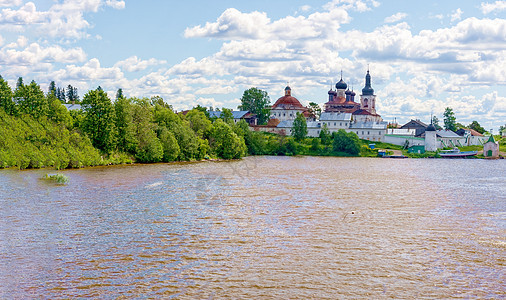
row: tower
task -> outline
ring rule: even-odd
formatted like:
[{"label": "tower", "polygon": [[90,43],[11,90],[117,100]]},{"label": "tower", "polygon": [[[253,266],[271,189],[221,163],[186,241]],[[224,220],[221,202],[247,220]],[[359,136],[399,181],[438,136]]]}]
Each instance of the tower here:
[{"label": "tower", "polygon": [[431,123],[427,128],[425,132],[425,151],[436,151],[437,149],[436,129],[434,125],[433,126],[432,121],[431,119]]},{"label": "tower", "polygon": [[360,95],[361,109],[363,109],[371,113],[372,114],[376,114],[375,107],[376,95],[374,95],[374,90],[371,86],[371,77],[368,69],[365,79],[365,86],[362,90],[362,94]]}]

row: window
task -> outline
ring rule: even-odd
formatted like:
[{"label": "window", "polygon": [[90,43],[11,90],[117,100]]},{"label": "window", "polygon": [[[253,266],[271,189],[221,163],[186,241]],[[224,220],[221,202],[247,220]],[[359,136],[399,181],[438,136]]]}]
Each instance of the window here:
[{"label": "window", "polygon": [[362,131],[362,135],[364,135],[364,131]]},{"label": "window", "polygon": [[334,126],[336,126],[336,122],[334,122]]},{"label": "window", "polygon": [[369,135],[370,133],[368,130],[367,134]]},{"label": "window", "polygon": [[283,116],[285,116],[285,113],[283,113]]},{"label": "window", "polygon": [[340,123],[340,126],[342,126],[342,123]]}]

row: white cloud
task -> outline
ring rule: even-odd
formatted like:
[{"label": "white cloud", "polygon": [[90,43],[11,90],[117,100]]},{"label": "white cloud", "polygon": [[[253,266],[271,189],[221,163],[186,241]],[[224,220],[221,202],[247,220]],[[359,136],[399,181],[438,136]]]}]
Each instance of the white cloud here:
[{"label": "white cloud", "polygon": [[407,14],[405,13],[399,12],[391,16],[385,18],[384,21],[386,23],[394,23],[402,20],[407,17]]},{"label": "white cloud", "polygon": [[309,5],[304,5],[300,7],[300,11],[305,12],[309,11],[311,8],[311,6]]},{"label": "white cloud", "polygon": [[22,4],[22,0],[0,0],[0,7],[5,7],[20,6]]},{"label": "white cloud", "polygon": [[305,38],[324,38],[334,33],[339,28],[341,24],[350,22],[350,18],[346,11],[341,8],[334,8],[328,11],[313,13],[307,17],[301,16],[296,17],[288,16],[272,23],[266,14],[261,12],[243,13],[233,8],[229,8],[213,23],[207,22],[205,26],[197,26],[186,29],[184,35],[188,38],[202,37],[238,40],[252,39],[256,40],[261,39],[265,40],[274,39],[295,40]]},{"label": "white cloud", "polygon": [[459,8],[453,12],[450,16],[451,18],[451,22],[452,22],[456,21],[461,20],[461,15],[462,17],[463,11]]},{"label": "white cloud", "polygon": [[135,72],[144,70],[149,67],[164,64],[167,62],[162,60],[157,60],[153,58],[147,60],[143,60],[137,57],[138,56],[133,56],[121,61],[117,62],[114,66],[120,68],[125,71],[130,72]]},{"label": "white cloud", "polygon": [[113,83],[123,78],[123,74],[118,67],[107,68],[103,68],[100,63],[98,59],[92,58],[82,66],[68,65],[63,69],[53,72],[53,77],[62,82],[74,81],[89,82],[96,81],[100,81],[100,83],[105,85],[109,84],[113,85]]},{"label": "white cloud", "polygon": [[481,3],[481,10],[483,14],[488,14],[492,12],[497,12],[501,11],[506,10],[506,1],[496,1],[492,3],[484,2]]},{"label": "white cloud", "polygon": [[[5,47],[0,50],[0,60],[1,64],[15,67],[20,65],[27,66],[35,66],[41,63],[55,62],[60,63],[71,63],[85,61],[86,55],[81,48],[77,48],[65,49],[59,46],[42,47],[36,43],[32,43],[26,48],[20,51],[19,51]],[[26,41],[21,37],[18,42],[24,43]]]},{"label": "white cloud", "polygon": [[377,7],[381,4],[377,1],[373,0],[334,0],[324,5],[324,9],[331,10],[337,7],[342,8],[346,10],[353,10],[357,11],[362,12],[368,11],[372,9],[371,7]]},{"label": "white cloud", "polygon": [[125,7],[125,1],[115,0],[106,0],[106,5],[111,7],[115,9],[124,9]]}]

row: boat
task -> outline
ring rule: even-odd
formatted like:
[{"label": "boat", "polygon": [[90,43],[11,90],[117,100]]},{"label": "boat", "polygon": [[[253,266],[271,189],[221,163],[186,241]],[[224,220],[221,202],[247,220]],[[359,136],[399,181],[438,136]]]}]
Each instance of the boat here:
[{"label": "boat", "polygon": [[477,151],[461,151],[457,148],[454,148],[450,150],[441,150],[439,154],[442,158],[464,158],[477,155]]}]

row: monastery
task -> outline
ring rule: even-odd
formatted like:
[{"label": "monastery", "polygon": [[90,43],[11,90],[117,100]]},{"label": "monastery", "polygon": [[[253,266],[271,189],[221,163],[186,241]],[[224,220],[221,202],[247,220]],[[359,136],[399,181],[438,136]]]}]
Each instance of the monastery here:
[{"label": "monastery", "polygon": [[328,100],[324,105],[324,109],[319,118],[311,114],[308,108],[304,107],[296,98],[291,95],[291,89],[288,85],[285,89],[285,95],[277,100],[271,108],[271,119],[268,126],[258,129],[261,130],[290,135],[294,120],[298,112],[303,114],[307,121],[308,136],[317,137],[325,125],[331,133],[343,129],[349,132],[355,132],[362,139],[374,141],[383,141],[386,132],[387,124],[376,111],[376,96],[371,85],[371,76],[368,69],[365,79],[365,85],[360,96],[360,102],[355,102],[356,93],[348,88],[348,86],[343,80],[341,75],[340,81],[336,83],[335,88],[328,91]]}]

